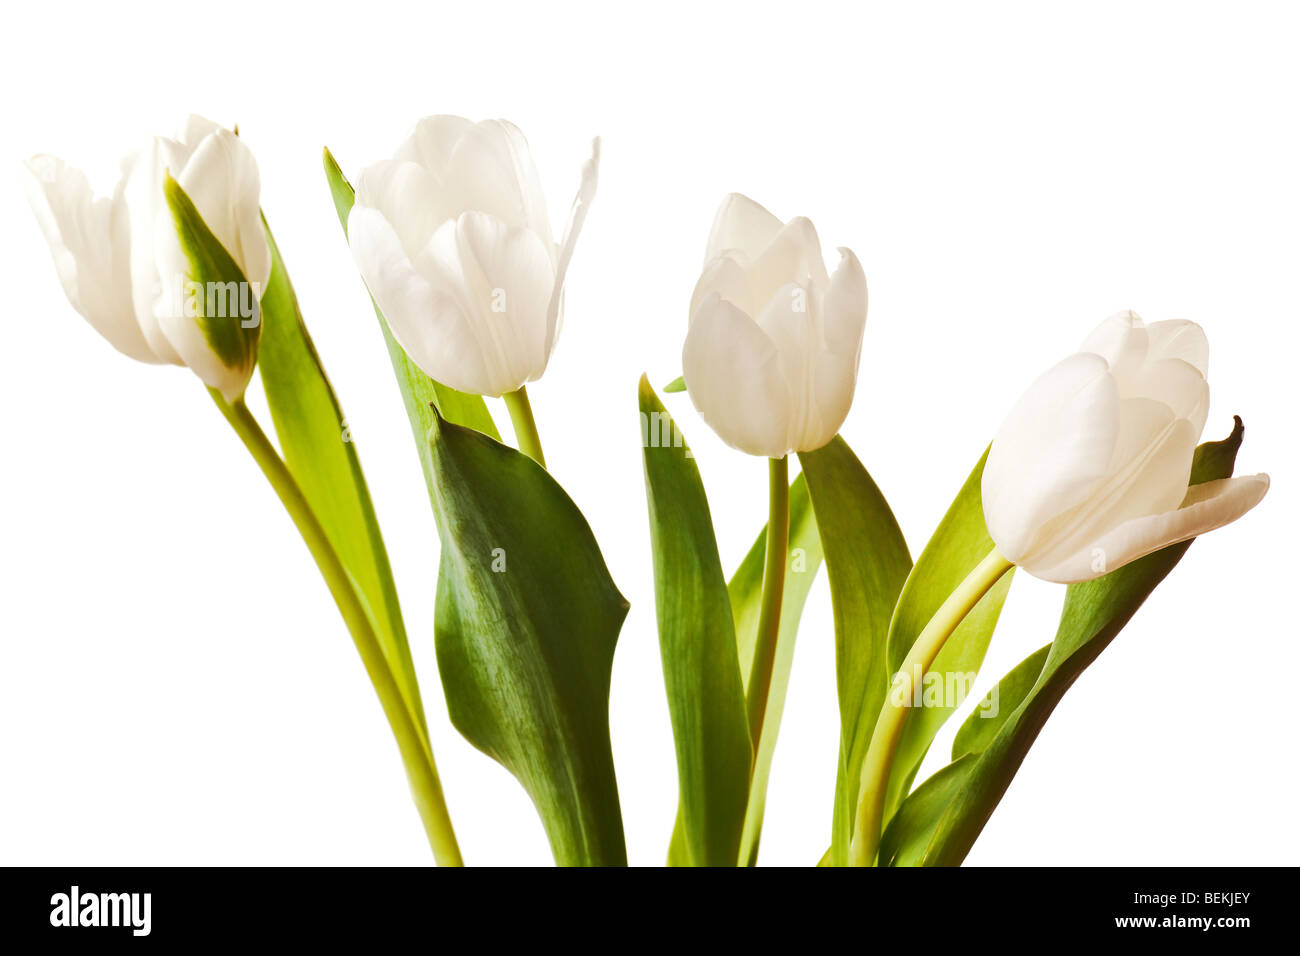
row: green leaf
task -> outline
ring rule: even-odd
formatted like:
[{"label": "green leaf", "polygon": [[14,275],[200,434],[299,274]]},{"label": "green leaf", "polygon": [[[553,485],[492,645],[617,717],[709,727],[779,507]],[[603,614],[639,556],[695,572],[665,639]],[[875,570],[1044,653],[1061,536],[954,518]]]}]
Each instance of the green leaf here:
[{"label": "green leaf", "polygon": [[958,730],[953,743],[951,759],[955,761],[966,754],[977,754],[986,749],[1009,719],[1033,690],[1051,648],[1049,643],[1032,654],[1006,674],[983,699]]},{"label": "green leaf", "polygon": [[[981,481],[987,453],[986,449],[919,557],[901,593],[890,626],[888,645],[890,674],[898,673],[914,641],[948,596],[995,546],[987,531],[982,508]],[[1014,574],[1012,569],[991,588],[955,630],[929,669],[926,681],[942,682],[940,701],[912,709],[896,751],[884,805],[885,824],[907,794],[934,737],[964,699],[982,663]]]},{"label": "green leaf", "polygon": [[699,471],[677,428],[643,375],[640,383],[639,399],[661,653],[677,757],[681,837],[675,849],[670,848],[670,864],[734,866],[739,856],[749,791],[752,752],[731,605],[716,546],[711,517]]},{"label": "green leaf", "polygon": [[882,836],[878,850],[880,866],[911,866],[922,857],[943,812],[967,780],[975,759],[973,755],[967,754],[944,767],[929,778],[909,796],[894,815]]},{"label": "green leaf", "polygon": [[[789,562],[776,652],[764,725],[754,761],[739,861],[742,865],[755,866],[764,816],[766,792],[788,685],[798,627],[805,603],[822,562],[821,544],[804,477],[800,474],[791,485],[790,502]],[[736,633],[741,678],[747,685],[756,645],[766,541],[766,525],[728,584],[728,591]],[[684,838],[679,812],[669,856],[670,865],[685,857]]]},{"label": "green leaf", "polygon": [[824,448],[799,454],[820,534],[830,585],[836,637],[837,688],[841,720],[841,745],[832,836],[832,862],[845,865],[860,773],[869,738],[889,685],[886,640],[893,609],[912,565],[907,545],[885,498],[845,441],[838,437]]},{"label": "green leaf", "polygon": [[[921,865],[957,865],[965,858],[1054,708],[1079,675],[1100,654],[1191,546],[1190,540],[1167,547],[1094,580],[1068,586],[1060,625],[1032,688],[1008,714],[985,743],[986,734],[967,732],[960,749],[971,749],[957,761],[968,766],[960,785],[945,803],[928,794],[922,797],[928,780],[901,807],[897,816],[924,822],[913,826],[928,833],[923,852],[906,854],[906,862]],[[1231,434],[1223,441],[1202,444],[1196,451],[1189,484],[1230,477],[1244,430],[1238,418]],[[1015,689],[1042,650],[1004,677],[1011,698],[1017,696]],[[920,838],[899,832],[893,839],[900,845],[917,846]],[[926,813],[908,806],[914,799],[927,801]]]},{"label": "green leaf", "polygon": [[684,377],[680,376],[666,385],[663,390],[666,393],[676,393],[685,392],[687,388]]},{"label": "green leaf", "polygon": [[[375,312],[381,327],[419,451],[426,479],[433,495],[431,463],[428,456],[428,435],[434,424],[434,408],[446,421],[472,428],[499,440],[500,436],[482,397],[461,392],[434,381],[413,362],[393,337],[386,320],[375,304]],[[354,201],[354,191],[327,148],[323,158],[326,175],[339,219],[346,234],[348,217]]]},{"label": "green leaf", "polygon": [[[197,313],[195,321],[209,346],[225,367],[243,373],[245,383],[255,364],[262,330],[259,308],[256,297],[252,297],[252,316],[243,316],[230,308],[231,295],[236,303],[243,303],[241,292],[249,283],[243,271],[209,228],[192,201],[170,173],[165,173],[164,194],[173,218],[181,249],[189,265],[188,281],[195,283],[206,292],[189,297],[188,301]],[[216,302],[213,290],[221,292],[221,303]]]},{"label": "green leaf", "polygon": [[587,521],[556,481],[532,459],[471,428],[455,425],[435,415],[430,436],[434,508],[442,547],[435,612],[435,641],[439,670],[452,723],[473,744],[507,767],[528,791],[544,823],[556,861],[562,865],[623,865],[626,855],[608,724],[610,674],[615,644],[629,606],[614,585]]},{"label": "green leaf", "polygon": [[342,410],[306,328],[278,247],[263,219],[273,267],[262,300],[263,330],[258,362],[260,376],[283,457],[368,609],[383,651],[420,726],[425,724],[420,694],[389,560],[356,450]]}]

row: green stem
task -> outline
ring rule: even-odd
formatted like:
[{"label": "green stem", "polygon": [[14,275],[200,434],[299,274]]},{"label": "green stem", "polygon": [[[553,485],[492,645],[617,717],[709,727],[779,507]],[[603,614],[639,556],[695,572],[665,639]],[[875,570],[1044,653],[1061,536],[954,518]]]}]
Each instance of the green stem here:
[{"label": "green stem", "polygon": [[914,642],[886,698],[872,733],[862,771],[856,821],[850,849],[850,865],[870,867],[875,861],[881,835],[884,801],[896,751],[910,711],[913,693],[950,636],[979,601],[1013,565],[994,548],[968,575],[941,605]]},{"label": "green stem", "polygon": [[765,561],[757,636],[748,684],[746,700],[752,746],[757,751],[761,737],[767,706],[779,633],[785,580],[789,530],[789,503],[788,458],[769,459],[769,518],[766,531]]},{"label": "green stem", "polygon": [[249,450],[284,505],[315,560],[353,638],[398,743],[418,810],[437,863],[446,866],[459,866],[463,864],[446,805],[429,740],[417,722],[383,652],[368,615],[332,545],[293,476],[241,398],[229,404],[217,390],[209,390],[223,414]]},{"label": "green stem", "polygon": [[519,450],[535,460],[542,468],[546,467],[539,435],[525,386],[521,386],[517,391],[506,393],[503,397],[510,415]]}]

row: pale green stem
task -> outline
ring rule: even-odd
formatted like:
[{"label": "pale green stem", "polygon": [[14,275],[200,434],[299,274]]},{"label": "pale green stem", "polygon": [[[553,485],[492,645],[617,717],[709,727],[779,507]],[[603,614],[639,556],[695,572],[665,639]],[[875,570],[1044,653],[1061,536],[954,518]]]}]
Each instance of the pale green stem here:
[{"label": "pale green stem", "polygon": [[506,393],[503,397],[510,415],[519,450],[535,460],[542,468],[546,467],[539,435],[525,386],[521,386],[518,390]]},{"label": "pale green stem", "polygon": [[765,559],[757,636],[747,689],[746,701],[752,746],[757,752],[765,718],[780,627],[786,570],[789,528],[788,458],[769,459],[769,517],[766,533]]},{"label": "pale green stem", "polygon": [[395,736],[426,833],[437,862],[444,866],[459,866],[463,864],[428,739],[414,717],[380,645],[368,615],[346,571],[295,479],[241,398],[229,404],[216,390],[210,390],[216,403],[257,462],[293,520],[316,563],[353,638]]},{"label": "pale green stem", "polygon": [[850,849],[850,864],[854,866],[871,866],[875,861],[881,835],[884,801],[896,751],[913,702],[913,689],[919,684],[950,636],[979,601],[1013,565],[994,548],[946,599],[916,639],[906,657],[895,684],[891,686],[872,733],[862,771],[855,827]]}]

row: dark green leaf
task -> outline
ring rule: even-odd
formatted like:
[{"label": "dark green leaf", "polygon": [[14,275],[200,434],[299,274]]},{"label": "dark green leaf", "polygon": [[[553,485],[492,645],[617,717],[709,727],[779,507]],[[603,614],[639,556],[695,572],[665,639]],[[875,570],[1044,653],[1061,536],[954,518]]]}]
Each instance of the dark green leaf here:
[{"label": "dark green leaf", "polygon": [[[890,625],[888,645],[890,674],[899,671],[914,641],[945,600],[995,546],[986,529],[982,508],[981,481],[987,451],[982,455],[918,559],[902,591]],[[884,806],[885,824],[905,797],[935,735],[965,697],[981,665],[1013,577],[1014,569],[990,589],[952,634],[930,668],[925,681],[942,681],[943,692],[939,701],[912,709],[896,752]]]},{"label": "dark green leaf", "polygon": [[972,755],[965,755],[934,774],[908,796],[891,820],[881,839],[878,852],[880,866],[912,866],[922,858],[942,814],[966,781],[975,759]]},{"label": "dark green leaf", "polygon": [[887,502],[868,473],[842,438],[838,437],[824,448],[799,454],[820,533],[830,585],[835,626],[838,697],[841,719],[841,746],[833,827],[832,859],[838,866],[846,863],[852,811],[856,804],[857,782],[871,732],[888,688],[889,672],[886,656],[886,638],[893,609],[912,565],[906,543]]},{"label": "dark green leaf", "polygon": [[[1190,541],[1167,547],[1094,580],[1068,586],[1059,628],[1032,689],[1008,716],[982,750],[964,755],[959,762],[969,766],[963,781],[940,812],[915,813],[930,834],[924,852],[908,860],[923,865],[957,865],[965,858],[1020,766],[1029,749],[1060,699],[1086,667],[1100,654],[1190,547]],[[1202,444],[1197,450],[1191,473],[1191,484],[1230,477],[1244,431],[1239,418],[1231,434],[1225,441]],[[918,841],[909,835],[898,842],[913,845]],[[968,735],[965,743],[973,747],[976,741]],[[1029,660],[1016,669],[1033,667]],[[931,812],[935,801],[926,798]]]},{"label": "dark green leaf", "polygon": [[263,329],[258,365],[282,455],[366,604],[385,655],[419,724],[424,725],[423,708],[389,561],[361,466],[341,408],[308,333],[280,253],[268,228],[267,238],[272,258],[271,275],[262,299]]},{"label": "dark green leaf", "polygon": [[955,761],[966,754],[977,754],[987,748],[1010,717],[1020,706],[1035,686],[1051,647],[1049,643],[1032,654],[1006,674],[984,698],[959,729],[954,739],[951,757]]},{"label": "dark green leaf", "polygon": [[434,509],[442,546],[435,614],[435,640],[439,670],[452,722],[469,741],[511,770],[531,796],[545,825],[555,858],[560,865],[622,865],[626,856],[608,724],[610,674],[615,646],[628,606],[611,579],[589,525],[564,491],[536,461],[474,430],[436,418],[430,435]]},{"label": "dark green leaf", "polygon": [[751,747],[731,605],[717,550],[710,512],[698,468],[672,420],[644,377],[640,382],[639,399],[661,653],[676,749],[679,781],[680,841],[670,852],[670,864],[735,866],[739,855],[749,790]]},{"label": "dark green leaf", "polygon": [[[427,436],[434,423],[434,407],[445,420],[472,428],[499,440],[500,436],[481,396],[463,393],[434,381],[413,362],[393,337],[383,316],[375,306],[393,367],[411,423],[427,481],[431,481],[431,464],[429,460]],[[326,175],[339,219],[346,233],[348,217],[354,200],[354,191],[329,152],[325,149],[323,158]]]}]

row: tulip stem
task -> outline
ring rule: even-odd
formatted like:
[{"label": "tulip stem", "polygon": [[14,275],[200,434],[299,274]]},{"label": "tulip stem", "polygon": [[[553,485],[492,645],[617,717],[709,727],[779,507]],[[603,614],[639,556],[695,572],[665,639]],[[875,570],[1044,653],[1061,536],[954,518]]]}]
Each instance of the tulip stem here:
[{"label": "tulip stem", "polygon": [[946,599],[915,640],[889,690],[873,730],[862,770],[856,821],[850,848],[850,865],[869,866],[875,863],[882,829],[884,802],[895,754],[913,702],[915,690],[951,635],[980,600],[1014,565],[993,548]]},{"label": "tulip stem", "polygon": [[769,459],[769,518],[765,535],[765,556],[760,611],[755,647],[747,688],[746,702],[752,748],[757,752],[765,718],[779,634],[786,573],[789,529],[788,457]]},{"label": "tulip stem", "polygon": [[511,418],[519,450],[533,459],[544,468],[546,467],[539,435],[525,386],[521,387],[515,391],[506,393],[503,397]]},{"label": "tulip stem", "polygon": [[242,399],[227,402],[217,390],[209,389],[217,405],[257,462],[291,517],[318,566],[348,628],[396,738],[420,816],[437,863],[444,866],[463,866],[427,734],[414,716],[379,643],[368,614],[334,548],[292,474]]}]

